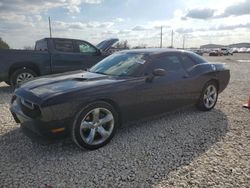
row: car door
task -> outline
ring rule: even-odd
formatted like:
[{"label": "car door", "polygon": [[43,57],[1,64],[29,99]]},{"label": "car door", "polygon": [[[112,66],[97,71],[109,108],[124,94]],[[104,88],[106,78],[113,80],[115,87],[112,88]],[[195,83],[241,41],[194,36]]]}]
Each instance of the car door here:
[{"label": "car door", "polygon": [[75,42],[76,53],[75,55],[78,61],[78,62],[82,69],[86,69],[91,67],[103,59],[104,57],[98,49],[89,43],[85,41],[81,41],[77,40]]},{"label": "car door", "polygon": [[185,91],[185,97],[187,101],[193,102],[199,98],[200,94],[204,84],[204,80],[206,80],[206,78],[201,77],[201,75],[195,70],[199,67],[196,66],[203,62],[205,62],[206,61],[199,56],[199,55],[191,53],[183,53],[180,55],[181,61],[181,63],[183,67],[186,72],[186,78],[185,76],[186,83],[185,87],[183,91],[184,93]]},{"label": "car door", "polygon": [[183,105],[187,104],[188,100],[187,102],[185,95],[187,80],[186,81],[187,76],[186,71],[183,69],[179,55],[174,53],[167,53],[159,55],[153,58],[152,59],[145,69],[144,73],[146,77],[152,73],[154,69],[164,69],[166,72],[165,76],[156,77],[151,81],[144,81],[147,79],[142,80],[138,87],[137,94],[137,101],[141,111],[141,115],[144,116],[160,113],[176,108]]},{"label": "car door", "polygon": [[52,71],[54,73],[59,73],[69,71],[78,70],[82,69],[82,65],[79,62],[79,57],[76,52],[76,50],[74,46],[73,40],[67,39],[54,39],[53,42],[54,47],[54,51],[51,53]]}]

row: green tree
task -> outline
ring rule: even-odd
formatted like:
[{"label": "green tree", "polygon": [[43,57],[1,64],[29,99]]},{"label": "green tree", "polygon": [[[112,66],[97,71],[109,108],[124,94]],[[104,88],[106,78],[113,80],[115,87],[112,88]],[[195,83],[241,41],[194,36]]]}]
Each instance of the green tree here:
[{"label": "green tree", "polygon": [[2,38],[0,38],[0,49],[9,49],[10,48],[8,44],[4,41],[3,42]]}]

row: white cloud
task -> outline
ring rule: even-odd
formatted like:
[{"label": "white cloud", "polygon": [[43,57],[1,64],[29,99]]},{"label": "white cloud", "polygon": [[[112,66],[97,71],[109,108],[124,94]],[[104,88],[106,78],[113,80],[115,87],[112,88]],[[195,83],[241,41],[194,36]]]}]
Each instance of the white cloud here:
[{"label": "white cloud", "polygon": [[120,23],[126,21],[122,18],[117,18],[113,21]]},{"label": "white cloud", "polygon": [[201,9],[197,8],[199,9],[193,9],[189,10],[186,16],[187,17],[197,19],[205,19],[212,18],[214,16],[215,10],[216,9],[205,8]]},{"label": "white cloud", "polygon": [[[135,18],[115,18],[114,14],[110,19],[104,19],[97,16],[96,19],[91,19],[82,14],[77,14],[84,3],[93,4],[101,3],[105,0],[46,0],[42,1],[38,0],[1,0],[0,5],[0,20],[1,24],[0,31],[0,36],[6,40],[13,47],[21,47],[35,44],[35,40],[48,36],[48,22],[46,14],[48,10],[52,11],[55,8],[63,8],[63,10],[67,10],[70,15],[65,14],[66,20],[63,18],[52,19],[52,36],[59,37],[77,38],[89,41],[93,43],[97,43],[104,39],[112,37],[117,37],[123,40],[128,40],[131,45],[135,46],[142,43],[147,44],[147,46],[159,46],[160,32],[160,27],[163,26],[163,46],[170,46],[170,39],[172,28],[174,31],[174,39],[176,47],[181,47],[183,34],[187,36],[187,46],[198,46],[201,44],[208,43],[212,40],[223,43],[238,42],[243,41],[248,42],[249,38],[247,34],[250,30],[250,19],[249,10],[250,0],[228,0],[225,4],[225,1],[211,0],[206,2],[198,0],[191,0],[183,2],[183,7],[180,7],[172,12],[173,17],[160,20],[142,20]],[[190,17],[184,20],[186,15]]]}]

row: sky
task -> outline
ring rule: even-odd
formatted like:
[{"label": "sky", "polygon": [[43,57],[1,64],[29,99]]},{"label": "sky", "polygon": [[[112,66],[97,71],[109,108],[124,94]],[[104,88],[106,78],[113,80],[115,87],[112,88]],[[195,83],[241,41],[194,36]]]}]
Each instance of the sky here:
[{"label": "sky", "polygon": [[51,16],[52,36],[55,37],[72,38],[86,40],[94,44],[96,44],[108,38],[118,38],[122,41],[126,39],[131,47],[145,45],[148,47],[159,47],[160,41],[160,27],[163,26],[163,47],[167,47],[171,45],[171,31],[174,30],[174,47],[182,47],[183,43],[183,38],[185,38],[185,47],[198,47],[204,44],[211,43],[227,45],[228,44],[242,42],[250,42],[250,0],[171,0],[72,0],[0,0],[0,37],[9,44],[11,48],[21,48],[29,46],[34,46],[35,41],[45,37],[49,37],[48,17]]}]

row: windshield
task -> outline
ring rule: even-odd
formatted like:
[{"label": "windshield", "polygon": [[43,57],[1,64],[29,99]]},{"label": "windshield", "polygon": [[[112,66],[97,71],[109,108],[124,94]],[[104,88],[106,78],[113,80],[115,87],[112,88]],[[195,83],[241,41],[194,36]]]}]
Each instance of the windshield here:
[{"label": "windshield", "polygon": [[91,72],[103,74],[107,75],[118,76],[134,76],[136,72],[146,61],[143,54],[130,54],[116,53],[118,54],[114,54],[104,59],[94,66],[89,70]]}]

